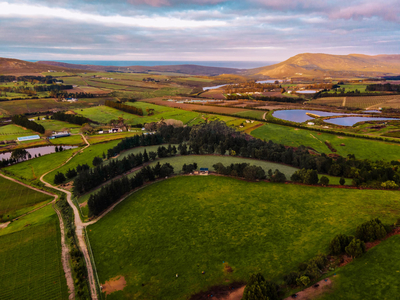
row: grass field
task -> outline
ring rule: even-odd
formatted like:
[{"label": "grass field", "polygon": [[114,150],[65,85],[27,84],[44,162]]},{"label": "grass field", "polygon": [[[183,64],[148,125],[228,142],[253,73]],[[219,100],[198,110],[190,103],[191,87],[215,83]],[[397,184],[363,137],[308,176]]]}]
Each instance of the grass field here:
[{"label": "grass field", "polygon": [[68,290],[64,273],[61,261],[61,238],[58,217],[50,205],[30,215],[21,218],[17,221],[13,222],[5,229],[0,230],[0,299],[29,299],[33,300],[40,299],[68,299]]},{"label": "grass field", "polygon": [[262,118],[265,113],[265,111],[251,110],[246,111],[237,113],[234,114],[234,115],[245,118],[248,117],[262,119]]},{"label": "grass field", "polygon": [[[179,177],[157,183],[135,193],[94,225],[89,226],[88,231],[97,265],[98,273],[102,283],[117,276],[123,275],[128,285],[122,290],[109,295],[106,299],[187,299],[189,295],[206,289],[213,285],[248,279],[251,273],[260,272],[270,279],[280,279],[283,274],[296,269],[298,264],[309,259],[319,252],[325,252],[329,242],[334,235],[340,233],[350,234],[358,224],[377,216],[385,222],[392,222],[400,215],[398,192],[363,190],[348,190],[265,183],[250,183],[233,179],[213,176],[199,177]],[[225,273],[223,262],[227,263],[234,269],[232,273]]]},{"label": "grass field", "polygon": [[90,144],[94,144],[101,143],[114,140],[121,139],[139,134],[142,134],[141,129],[134,128],[129,132],[124,132],[108,134],[97,134],[88,136],[87,139]]},{"label": "grass field", "polygon": [[131,106],[144,107],[144,111],[146,115],[142,117],[124,112],[116,109],[105,106],[98,106],[85,109],[80,109],[76,110],[76,112],[95,121],[102,123],[107,123],[113,119],[118,119],[119,116],[125,119],[126,123],[131,124],[141,124],[159,121],[161,118],[168,119],[172,119],[182,121],[184,125],[189,122],[195,118],[199,115],[198,113],[182,110],[166,107],[160,108],[156,111],[158,112],[151,116],[147,116],[146,107],[151,107],[156,105],[148,104],[139,104],[133,103]]},{"label": "grass field", "polygon": [[[269,123],[258,128],[251,132],[254,137],[262,139],[269,140],[289,146],[297,147],[303,145],[311,147],[317,151],[322,153],[332,153],[326,145],[324,141],[329,141],[337,151],[336,153],[343,156],[347,156],[347,154],[355,154],[356,158],[365,159],[379,160],[379,159],[388,161],[400,159],[400,144],[376,141],[342,136],[338,136],[331,134],[312,131]],[[342,143],[346,146],[341,146]]]},{"label": "grass field", "polygon": [[38,133],[28,129],[24,129],[23,127],[12,124],[8,125],[2,126],[0,128],[0,139],[1,141],[6,140],[15,140],[19,137],[33,135],[37,135]]},{"label": "grass field", "polygon": [[45,130],[59,131],[70,130],[71,133],[78,133],[81,126],[74,124],[57,120],[47,119],[49,120],[42,120],[42,115],[38,121],[37,118],[34,118],[36,123],[37,123],[41,125],[45,128]]},{"label": "grass field", "polygon": [[56,145],[81,145],[85,144],[85,143],[81,137],[80,135],[71,135],[71,136],[53,139],[49,140],[50,143]]},{"label": "grass field", "polygon": [[[51,172],[44,177],[44,180],[48,182],[53,183],[55,174],[58,172],[61,172],[65,174],[67,170],[71,168],[75,168],[79,164],[87,164],[91,167],[93,167],[92,163],[94,156],[100,156],[101,158],[103,153],[107,154],[107,150],[116,146],[120,141],[118,140],[100,144],[92,145],[81,153],[79,153],[66,164],[58,169]],[[49,168],[46,170],[52,170],[55,166],[53,168]]]},{"label": "grass field", "polygon": [[355,300],[371,299],[372,300],[385,300],[398,299],[399,293],[399,288],[398,284],[399,280],[400,264],[399,260],[397,259],[400,255],[400,236],[396,235],[383,242],[370,250],[360,258],[355,260],[349,264],[337,270],[337,276],[332,277],[333,283],[332,287],[329,292],[318,298],[320,300],[334,300],[338,299]]},{"label": "grass field", "polygon": [[34,180],[39,179],[41,175],[42,175],[48,171],[53,169],[65,162],[74,152],[79,151],[79,147],[75,149],[67,150],[60,152],[46,155],[23,162],[10,166],[5,168],[6,171],[11,173],[15,176],[24,178],[31,181]]},{"label": "grass field", "polygon": [[32,210],[36,207],[40,206],[54,199],[51,196],[38,192],[2,177],[0,177],[0,220],[4,222],[15,218],[27,212]]}]

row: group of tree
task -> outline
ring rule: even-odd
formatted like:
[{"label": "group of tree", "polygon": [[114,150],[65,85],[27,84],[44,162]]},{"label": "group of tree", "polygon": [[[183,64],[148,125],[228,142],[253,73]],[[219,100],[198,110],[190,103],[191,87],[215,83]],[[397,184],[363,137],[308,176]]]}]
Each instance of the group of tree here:
[{"label": "group of tree", "polygon": [[14,115],[12,118],[12,122],[15,124],[22,126],[28,129],[30,129],[36,132],[43,134],[45,133],[45,128],[41,125],[36,123],[36,122],[28,120],[26,116],[20,115]]},{"label": "group of tree", "polygon": [[110,100],[106,100],[105,103],[106,106],[114,108],[125,112],[141,116],[143,116],[143,111],[141,108],[133,107],[135,106],[126,105],[122,103],[118,103]]},{"label": "group of tree", "polygon": [[193,173],[194,170],[197,170],[198,167],[197,163],[192,163],[194,164],[184,164],[182,168],[182,173],[185,174]]},{"label": "group of tree", "polygon": [[99,192],[91,195],[88,201],[89,212],[89,216],[96,216],[100,214],[110,206],[121,198],[125,194],[141,186],[148,181],[153,181],[159,178],[167,177],[173,174],[174,168],[168,163],[161,165],[159,162],[153,167],[148,166],[143,168],[131,179],[125,176],[120,179],[112,181],[112,182],[102,187]]},{"label": "group of tree", "polygon": [[95,94],[82,92],[70,93],[67,92],[62,90],[58,91],[53,90],[49,92],[50,97],[57,98],[60,102],[62,99],[69,98],[75,98],[79,99],[84,98],[95,98],[96,96]]},{"label": "group of tree", "polygon": [[[73,188],[74,195],[79,196],[107,181],[128,171],[132,169],[142,165],[146,162],[149,162],[150,158],[145,148],[144,153],[130,154],[119,160],[111,160],[105,165],[101,164],[102,160],[100,157],[95,157],[93,161],[94,168],[88,169],[81,172],[78,171],[78,175],[74,181],[74,190]],[[151,155],[153,161],[156,157],[155,152],[152,152]]]},{"label": "group of tree", "polygon": [[400,93],[400,84],[393,84],[387,83],[385,84],[373,84],[367,85],[366,90],[367,91],[371,91],[388,92],[395,92]]},{"label": "group of tree", "polygon": [[232,164],[230,165],[225,167],[222,163],[218,163],[213,165],[214,170],[219,174],[221,174],[236,177],[244,178],[247,180],[256,180],[265,179],[266,177],[265,171],[262,167],[248,164],[249,163],[240,163]]},{"label": "group of tree", "polygon": [[59,152],[64,151],[64,147],[63,149],[62,145],[58,146],[55,146],[55,152]]},{"label": "group of tree", "polygon": [[57,112],[53,114],[52,118],[61,121],[63,121],[74,124],[83,125],[84,123],[88,123],[91,121],[87,118],[82,116],[71,114],[67,114],[63,112]]},{"label": "group of tree", "polygon": [[79,174],[85,171],[88,171],[90,168],[88,164],[81,164],[83,165],[78,164],[76,168],[69,168],[66,173],[65,176],[63,173],[59,172],[55,175],[54,180],[53,180],[55,184],[60,184],[64,182],[68,179],[72,179],[78,175]]}]

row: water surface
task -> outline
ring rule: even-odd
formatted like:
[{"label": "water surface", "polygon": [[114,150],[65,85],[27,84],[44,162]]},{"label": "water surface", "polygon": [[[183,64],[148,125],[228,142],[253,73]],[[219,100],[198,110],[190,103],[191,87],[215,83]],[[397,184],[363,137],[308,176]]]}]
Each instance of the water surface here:
[{"label": "water surface", "polygon": [[[44,155],[53,153],[57,152],[55,150],[56,145],[52,146],[45,146],[41,147],[29,148],[25,149],[34,159],[35,155],[39,156],[39,154],[43,156]],[[11,152],[3,152],[5,153],[0,153],[0,160],[5,159],[9,159],[11,156]],[[77,146],[62,146],[63,149],[66,150],[77,148]]]},{"label": "water surface", "polygon": [[368,117],[342,117],[344,118],[339,118],[331,119],[324,121],[327,123],[329,123],[342,126],[352,126],[357,123],[359,122],[368,121],[383,121],[400,120],[400,119],[396,118],[388,118]]}]

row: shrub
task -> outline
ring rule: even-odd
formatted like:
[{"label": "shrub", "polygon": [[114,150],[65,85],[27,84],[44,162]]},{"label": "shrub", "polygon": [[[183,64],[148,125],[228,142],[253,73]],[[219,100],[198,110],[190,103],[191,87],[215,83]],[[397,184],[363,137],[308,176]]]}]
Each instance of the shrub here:
[{"label": "shrub", "polygon": [[296,280],[296,281],[299,286],[305,286],[309,285],[310,281],[310,278],[306,276],[302,276],[300,277]]},{"label": "shrub", "polygon": [[66,176],[68,179],[72,179],[73,177],[77,176],[77,173],[75,169],[74,168],[72,169],[68,169],[67,173],[66,171]]},{"label": "shrub", "polygon": [[368,242],[384,238],[387,234],[387,232],[384,226],[381,221],[377,218],[370,221],[364,223],[357,227],[356,232],[356,237],[361,240],[365,242]]},{"label": "shrub", "polygon": [[344,177],[341,177],[339,181],[340,186],[341,185],[344,185],[345,184],[345,180]]},{"label": "shrub", "polygon": [[54,178],[54,183],[58,185],[59,184],[63,183],[66,179],[63,173],[57,172],[57,173]]},{"label": "shrub", "polygon": [[93,166],[97,166],[101,164],[103,161],[103,159],[101,157],[97,156],[95,157],[94,158],[92,162]]},{"label": "shrub", "polygon": [[391,180],[385,182],[384,181],[381,185],[382,188],[387,189],[397,189],[400,187],[393,181],[389,181]]},{"label": "shrub", "polygon": [[292,272],[288,274],[283,277],[284,280],[287,285],[297,285],[296,279],[300,277],[300,273],[296,272]]},{"label": "shrub", "polygon": [[362,240],[354,238],[350,243],[345,249],[346,253],[353,258],[360,257],[366,251],[365,247],[365,243]]},{"label": "shrub", "polygon": [[268,172],[268,177],[271,182],[284,182],[286,181],[286,177],[284,173],[280,172],[277,168],[273,174],[271,168]]},{"label": "shrub", "polygon": [[319,183],[324,186],[327,186],[329,183],[329,178],[325,177],[327,176],[322,176],[320,179]]},{"label": "shrub", "polygon": [[353,238],[352,236],[348,236],[341,234],[339,234],[334,237],[330,243],[330,254],[335,255],[339,255],[345,252],[345,249],[352,240]]},{"label": "shrub", "polygon": [[247,284],[243,294],[242,300],[279,300],[278,293],[278,287],[275,283],[265,280],[261,274],[252,274],[249,281]]}]

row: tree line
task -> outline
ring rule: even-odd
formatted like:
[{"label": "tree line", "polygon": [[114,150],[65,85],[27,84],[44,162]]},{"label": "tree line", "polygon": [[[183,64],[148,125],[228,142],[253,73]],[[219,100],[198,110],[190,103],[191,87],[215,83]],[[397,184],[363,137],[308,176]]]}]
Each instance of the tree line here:
[{"label": "tree line", "polygon": [[289,97],[285,97],[267,96],[262,95],[246,94],[236,95],[230,94],[232,95],[227,95],[225,96],[227,100],[237,100],[244,99],[255,100],[264,101],[281,102],[294,103],[303,102],[306,100],[302,98]]},{"label": "tree line", "polygon": [[120,179],[113,181],[105,186],[103,186],[99,192],[91,195],[88,201],[89,212],[89,216],[98,216],[102,212],[120,199],[125,194],[141,186],[146,182],[155,180],[158,178],[163,178],[172,175],[175,169],[168,163],[161,165],[159,162],[153,167],[148,166],[143,168],[131,179],[125,176]]},{"label": "tree line", "polygon": [[392,92],[400,92],[400,84],[393,84],[388,83],[384,84],[373,84],[367,85],[366,90],[367,91],[374,91],[387,92],[385,91]]},{"label": "tree line", "polygon": [[53,114],[52,118],[61,121],[63,121],[74,124],[83,125],[84,123],[88,123],[91,121],[87,118],[82,116],[77,115],[67,114],[63,112],[57,112]]},{"label": "tree line", "polygon": [[12,122],[15,124],[22,126],[28,129],[30,129],[36,132],[43,134],[45,133],[45,128],[41,125],[36,123],[36,122],[28,120],[28,118],[22,115],[14,115],[12,118]]},{"label": "tree line", "polygon": [[141,108],[137,108],[133,106],[122,104],[124,103],[118,103],[110,100],[106,100],[105,103],[106,106],[114,108],[125,112],[141,116],[143,116],[143,111]]}]

